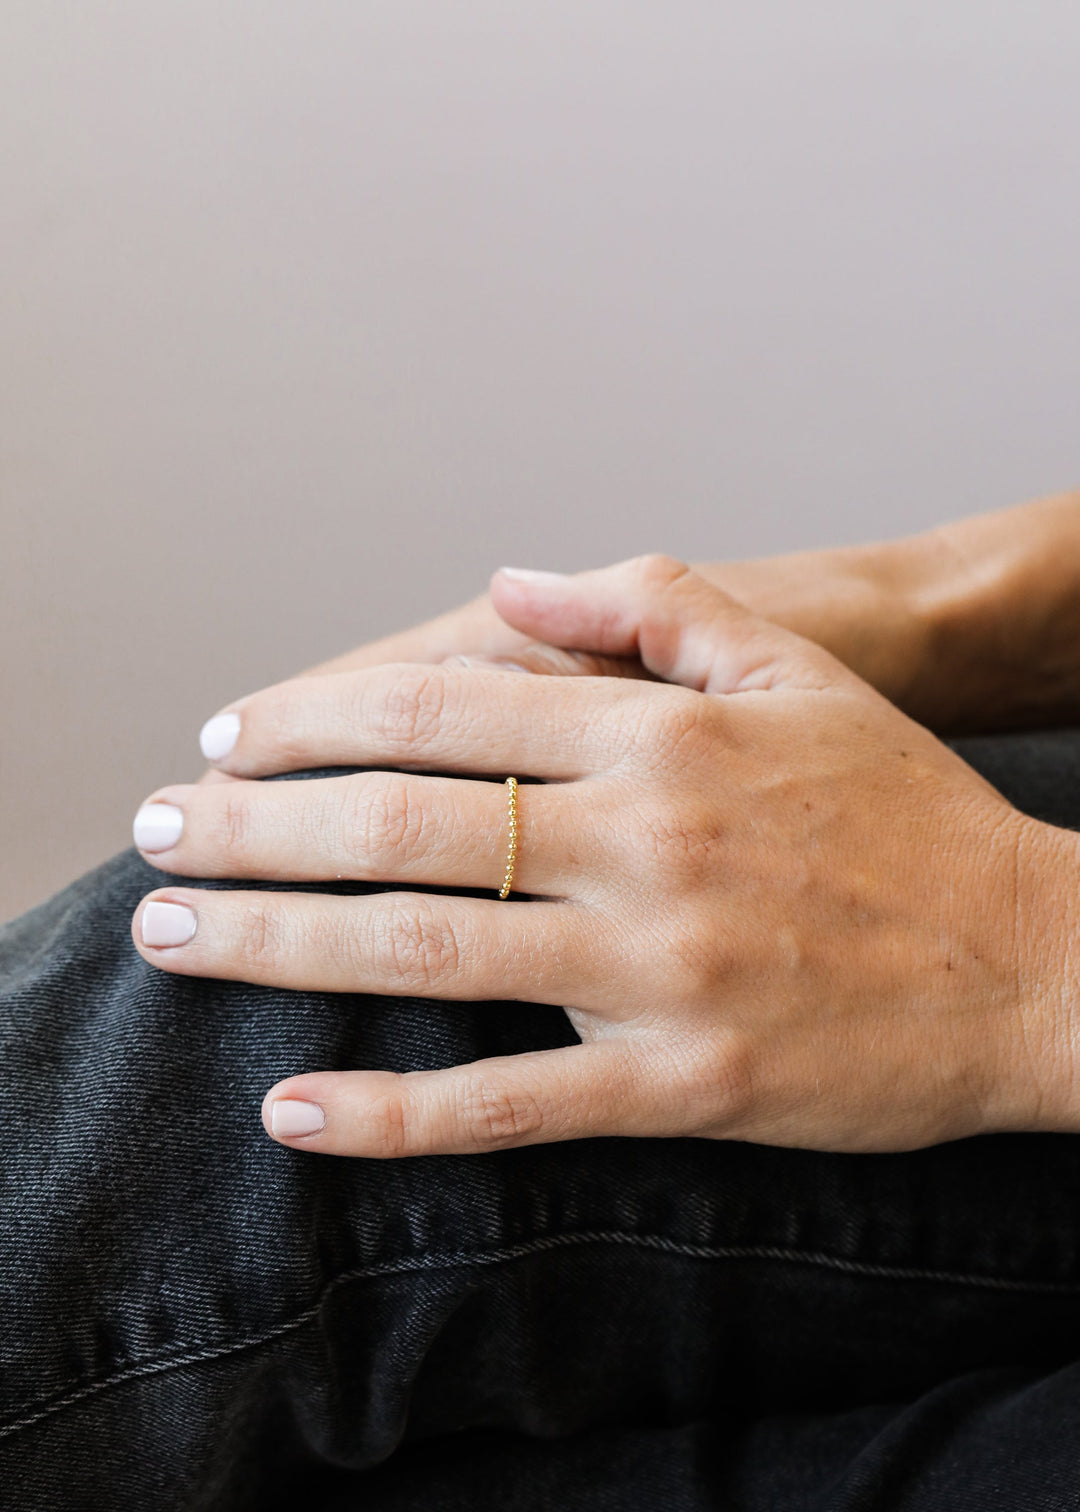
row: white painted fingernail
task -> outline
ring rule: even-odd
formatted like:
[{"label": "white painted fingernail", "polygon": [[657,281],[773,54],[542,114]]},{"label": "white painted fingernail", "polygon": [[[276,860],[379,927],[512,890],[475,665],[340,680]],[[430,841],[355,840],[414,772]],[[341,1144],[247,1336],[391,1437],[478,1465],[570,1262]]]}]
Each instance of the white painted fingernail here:
[{"label": "white painted fingernail", "polygon": [[182,810],[174,805],[163,803],[149,803],[140,808],[133,823],[133,839],[136,847],[145,852],[154,853],[166,850],[175,845],[182,832],[184,819]]},{"label": "white painted fingernail", "polygon": [[141,921],[141,934],[144,945],[157,948],[175,947],[188,943],[195,935],[197,924],[195,911],[184,905],[156,901],[146,904]]},{"label": "white painted fingernail", "polygon": [[324,1127],[326,1120],[324,1110],[318,1105],[307,1101],[291,1099],[280,1099],[273,1102],[271,1109],[271,1127],[274,1137],[299,1137],[316,1132]]},{"label": "white painted fingernail", "polygon": [[213,717],[206,722],[200,731],[199,742],[203,756],[209,761],[219,761],[228,755],[234,748],[240,731],[240,717],[234,713],[225,713]]},{"label": "white painted fingernail", "polygon": [[519,663],[511,660],[499,658],[471,657],[459,654],[446,659],[444,665],[469,669],[513,671],[511,672],[530,674],[530,669]]},{"label": "white painted fingernail", "polygon": [[564,584],[567,580],[567,574],[503,566],[498,569],[501,574],[514,580],[540,585],[549,585]]}]

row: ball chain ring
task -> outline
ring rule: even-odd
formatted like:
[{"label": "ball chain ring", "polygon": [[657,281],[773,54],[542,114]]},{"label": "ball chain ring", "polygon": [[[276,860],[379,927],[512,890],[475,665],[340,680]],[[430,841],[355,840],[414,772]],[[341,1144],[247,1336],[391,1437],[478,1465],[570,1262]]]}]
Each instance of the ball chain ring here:
[{"label": "ball chain ring", "polygon": [[508,811],[508,846],[505,872],[502,886],[498,894],[499,900],[505,900],[509,897],[512,887],[517,853],[518,835],[517,791],[518,785],[516,777],[511,776],[505,779]]}]

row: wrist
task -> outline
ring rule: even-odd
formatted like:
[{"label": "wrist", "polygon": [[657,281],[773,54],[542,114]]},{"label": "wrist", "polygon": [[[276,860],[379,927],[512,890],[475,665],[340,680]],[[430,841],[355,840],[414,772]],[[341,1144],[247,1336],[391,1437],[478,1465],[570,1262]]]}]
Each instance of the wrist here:
[{"label": "wrist", "polygon": [[1080,494],[1068,494],[992,514],[958,521],[902,540],[737,563],[704,564],[698,570],[758,614],[819,643],[920,722],[942,733],[1080,721]]},{"label": "wrist", "polygon": [[1006,1113],[998,1126],[1026,1132],[1080,1132],[1080,960],[1074,944],[1080,924],[1076,899],[1080,886],[1080,835],[1020,816],[1017,856],[1014,955],[1016,966],[1015,1004],[1002,1059],[1008,1093]]},{"label": "wrist", "polygon": [[880,649],[878,675],[868,680],[908,714],[931,729],[942,733],[1006,727],[1017,722],[1015,711],[1022,688],[1031,697],[1036,636],[1031,623],[1031,539],[1015,521],[995,515],[951,523],[908,538],[849,549],[849,569],[873,586]]},{"label": "wrist", "polygon": [[918,626],[922,652],[903,707],[918,720],[940,731],[1014,728],[1068,722],[1080,713],[1080,495],[1068,494],[984,516],[953,522],[897,544],[903,595]]}]

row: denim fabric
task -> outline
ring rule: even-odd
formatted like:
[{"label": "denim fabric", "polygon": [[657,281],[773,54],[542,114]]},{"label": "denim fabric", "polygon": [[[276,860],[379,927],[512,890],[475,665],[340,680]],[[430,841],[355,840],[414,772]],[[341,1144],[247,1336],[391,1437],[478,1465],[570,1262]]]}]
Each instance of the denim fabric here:
[{"label": "denim fabric", "polygon": [[[0,1108],[5,1144],[0,1195],[0,1508],[36,1512],[76,1509],[354,1509],[735,1509],[748,1512],[1049,1512],[1080,1507],[1080,1140],[1064,1136],[985,1137],[900,1156],[839,1156],[706,1141],[597,1140],[463,1158],[433,1157],[386,1163],[311,1155],[277,1146],[261,1131],[259,1103],[273,1081],[304,1069],[435,1066],[574,1040],[558,1008],[295,993],[161,975],[142,962],[129,942],[130,913],[162,876],[127,852],[0,933]],[[1080,734],[1066,733],[963,741],[960,749],[1020,806],[1080,829]]]}]

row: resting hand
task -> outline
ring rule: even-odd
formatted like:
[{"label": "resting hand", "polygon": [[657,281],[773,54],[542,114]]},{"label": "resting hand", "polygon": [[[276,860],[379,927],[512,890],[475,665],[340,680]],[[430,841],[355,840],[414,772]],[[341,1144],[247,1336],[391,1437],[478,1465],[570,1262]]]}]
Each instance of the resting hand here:
[{"label": "resting hand", "polygon": [[[896,703],[922,716],[929,663],[939,661],[941,637],[927,610],[942,594],[942,550],[935,533],[865,546],[818,550],[743,561],[703,563],[696,571],[758,615],[820,644]],[[362,646],[310,670],[307,676],[356,670],[397,662],[437,664],[453,658],[512,661],[530,671],[567,674],[646,676],[637,657],[568,650],[538,643],[507,614],[507,599],[497,575],[492,592],[415,627]],[[946,574],[956,571],[954,561],[945,552]]]},{"label": "resting hand", "polygon": [[[165,888],[141,903],[132,926],[146,960],[169,971],[290,987],[470,999],[563,1003],[582,1044],[431,1072],[317,1071],[289,1078],[266,1094],[263,1122],[283,1142],[314,1151],[370,1156],[466,1151],[595,1135],[693,1135],[842,1150],[904,1149],[988,1130],[1060,1126],[1072,1087],[1044,886],[1049,830],[1020,815],[955,756],[817,646],[759,620],[681,565],[655,557],[567,580],[514,585],[519,623],[605,654],[638,655],[654,675],[685,686],[605,678],[537,678],[451,667],[394,666],[278,685],[237,704],[239,738],[219,764],[239,782],[163,789],[153,799],[176,809],[183,832],[143,828],[145,857],[177,874],[259,879],[373,878],[402,890],[360,897]],[[249,780],[287,770],[341,764],[543,778],[520,791],[521,849],[510,902],[407,891],[425,885],[498,888],[506,851],[506,793],[494,782],[384,771],[272,785]]]}]

